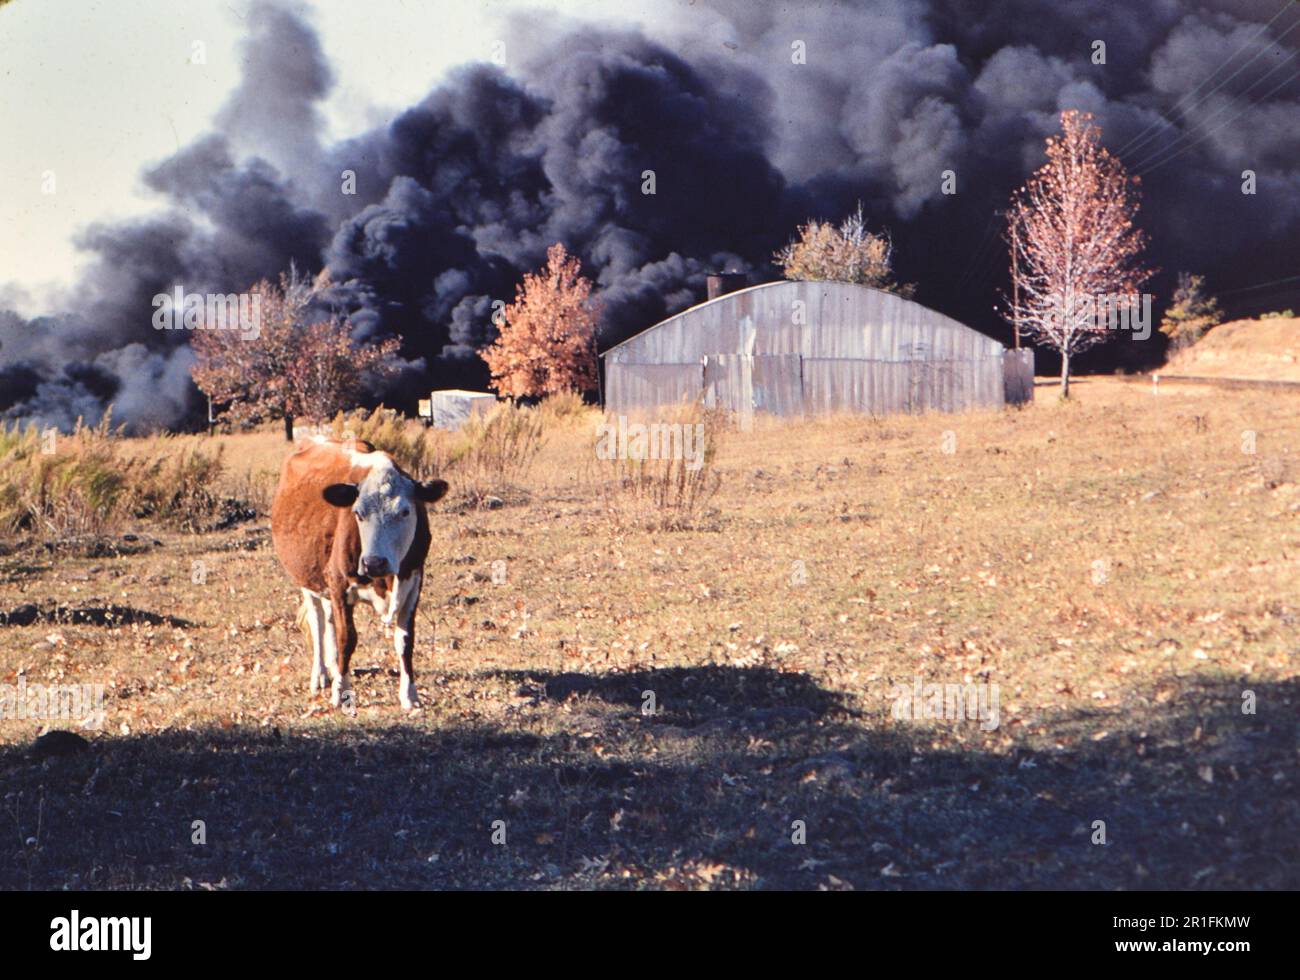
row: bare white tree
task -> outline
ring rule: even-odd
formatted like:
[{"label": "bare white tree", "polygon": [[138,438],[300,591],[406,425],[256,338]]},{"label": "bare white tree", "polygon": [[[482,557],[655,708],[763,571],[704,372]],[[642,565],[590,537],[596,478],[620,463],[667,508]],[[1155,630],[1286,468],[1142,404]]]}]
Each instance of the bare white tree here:
[{"label": "bare white tree", "polygon": [[1133,220],[1138,209],[1137,182],[1100,143],[1100,133],[1088,114],[1069,109],[1061,114],[1061,133],[1046,140],[1047,161],[1013,197],[1008,214],[1014,296],[1005,306],[1004,315],[1031,341],[1058,351],[1062,358],[1061,391],[1068,398],[1071,357],[1112,337],[1115,319],[1131,317],[1139,288],[1153,274],[1137,261],[1147,241]]}]

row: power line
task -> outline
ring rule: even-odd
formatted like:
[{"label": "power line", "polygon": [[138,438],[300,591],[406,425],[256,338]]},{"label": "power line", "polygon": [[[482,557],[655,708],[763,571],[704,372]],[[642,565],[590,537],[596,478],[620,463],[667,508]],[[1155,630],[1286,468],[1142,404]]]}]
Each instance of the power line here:
[{"label": "power line", "polygon": [[[1266,23],[1234,54],[1219,66],[1190,92],[1181,97],[1169,110],[1170,115],[1178,112],[1184,101],[1193,97],[1222,70],[1228,66],[1266,32],[1281,15],[1293,7],[1291,0],[1287,0],[1283,7]],[[1162,125],[1171,126],[1176,125],[1161,114],[1160,118],[1145,129],[1115,153],[1120,157],[1150,139]],[[1267,47],[1257,53],[1213,89],[1205,94],[1205,99],[1212,95],[1238,75],[1269,48]],[[1300,19],[1277,36],[1271,43],[1275,43],[1300,24]]]},{"label": "power line", "polygon": [[[1162,148],[1146,154],[1144,159],[1133,166],[1140,169],[1195,134],[1190,131],[1185,131],[1171,143]],[[1247,98],[1251,90],[1265,81],[1294,57],[1294,52],[1288,54],[1260,77],[1251,82],[1241,94],[1240,98]],[[1203,124],[1228,109],[1237,109],[1236,101],[1231,100],[1215,108],[1206,116],[1199,120]],[[1250,103],[1246,108],[1252,107],[1262,99]],[[1214,93],[1212,92],[1206,95],[1206,101]],[[1205,100],[1202,101],[1200,108],[1204,106]],[[1191,117],[1185,117],[1185,121],[1189,121]]]},{"label": "power line", "polygon": [[1235,289],[1217,292],[1216,295],[1220,296],[1224,296],[1266,288],[1290,282],[1300,282],[1300,275],[1296,275],[1282,278],[1262,283],[1244,287],[1240,287]]},{"label": "power line", "polygon": [[989,215],[979,244],[972,254],[964,271],[957,281],[957,287],[962,287],[974,270],[977,264],[983,257],[984,252],[989,243],[996,213]]},{"label": "power line", "polygon": [[[1204,133],[1200,137],[1173,153],[1154,163],[1155,158],[1165,151],[1161,151],[1139,165],[1138,176],[1144,176],[1174,159],[1203,142],[1226,126],[1234,121],[1243,112],[1265,101],[1278,91],[1300,76],[1299,69],[1260,98],[1252,101],[1242,110],[1240,109],[1220,125],[1209,131]],[[1280,67],[1284,62],[1272,69],[1268,74]],[[1222,109],[1211,114],[1210,118],[1222,111]],[[1238,108],[1232,105],[1222,108]],[[1172,149],[1176,142],[1166,149]]]}]

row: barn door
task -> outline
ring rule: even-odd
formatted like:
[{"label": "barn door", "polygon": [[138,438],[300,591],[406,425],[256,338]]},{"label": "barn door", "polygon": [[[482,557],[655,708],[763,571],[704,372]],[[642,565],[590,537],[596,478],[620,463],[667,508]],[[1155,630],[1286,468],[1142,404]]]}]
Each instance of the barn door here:
[{"label": "barn door", "polygon": [[797,416],[803,414],[802,356],[798,354],[779,354],[775,355],[755,355],[752,359],[752,403],[755,410],[783,416]]},{"label": "barn door", "polygon": [[752,379],[752,357],[735,354],[707,355],[704,359],[704,403],[706,408],[719,408],[744,415],[753,411]]},{"label": "barn door", "polygon": [[703,372],[704,402],[707,408],[721,408],[737,413],[743,423],[755,410],[781,415],[798,415],[803,413],[802,362],[800,354],[762,355],[725,354],[708,356],[704,359]]}]

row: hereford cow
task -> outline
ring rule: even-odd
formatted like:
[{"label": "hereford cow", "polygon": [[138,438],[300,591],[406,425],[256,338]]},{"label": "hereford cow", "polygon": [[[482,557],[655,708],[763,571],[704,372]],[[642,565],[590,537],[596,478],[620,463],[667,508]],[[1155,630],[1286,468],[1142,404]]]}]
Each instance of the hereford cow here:
[{"label": "hereford cow", "polygon": [[449,486],[443,481],[418,482],[400,468],[389,455],[360,440],[345,444],[317,437],[303,441],[283,465],[271,515],[272,538],[278,558],[303,595],[300,616],[309,637],[313,660],[310,692],[324,688],[326,671],[332,683],[331,702],[338,707],[350,689],[349,665],[357,640],[352,608],[359,599],[370,602],[383,619],[386,633],[392,629],[401,672],[400,703],[409,710],[419,704],[413,673],[414,622],[430,540],[426,504],[441,499]]}]

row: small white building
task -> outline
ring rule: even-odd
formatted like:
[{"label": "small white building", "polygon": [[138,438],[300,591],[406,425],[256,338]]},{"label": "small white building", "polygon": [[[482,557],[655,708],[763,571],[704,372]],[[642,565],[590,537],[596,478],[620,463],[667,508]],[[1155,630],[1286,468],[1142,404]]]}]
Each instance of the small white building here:
[{"label": "small white building", "polygon": [[420,405],[421,415],[427,417],[433,427],[453,430],[458,429],[472,417],[485,414],[497,403],[497,397],[491,393],[454,389],[433,390],[427,403],[422,400]]}]

